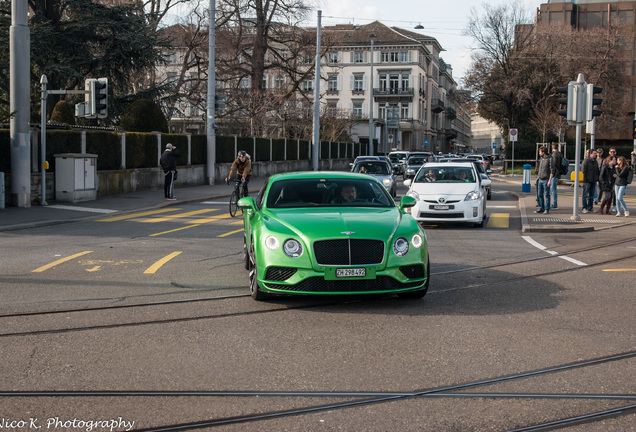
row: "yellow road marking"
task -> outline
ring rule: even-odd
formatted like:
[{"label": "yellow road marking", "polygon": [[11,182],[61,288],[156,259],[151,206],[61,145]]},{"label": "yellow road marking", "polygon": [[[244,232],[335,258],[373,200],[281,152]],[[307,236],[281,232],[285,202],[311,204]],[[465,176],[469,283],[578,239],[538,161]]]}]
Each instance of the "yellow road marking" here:
[{"label": "yellow road marking", "polygon": [[220,235],[216,236],[218,237],[224,237],[240,232],[244,231],[244,229],[240,229],[238,230],[233,231]]},{"label": "yellow road marking", "polygon": [[178,228],[171,230],[158,233],[151,234],[148,236],[157,236],[174,232],[182,230],[187,229],[201,225],[202,224],[193,224],[195,225],[190,225],[183,227]]},{"label": "yellow road marking", "polygon": [[93,252],[94,251],[86,251],[79,253],[56,261],[38,268],[34,270],[31,271],[33,272],[42,272],[57,265],[73,259]]},{"label": "yellow road marking", "polygon": [[488,224],[487,222],[487,227],[492,228],[509,228],[509,213],[492,213],[489,217]]},{"label": "yellow road marking", "polygon": [[232,216],[228,213],[226,214],[224,214],[215,216],[208,218],[203,218],[196,221],[199,223],[206,223],[216,221],[222,219],[229,218]]},{"label": "yellow road marking", "polygon": [[162,209],[131,214],[128,215],[118,216],[104,219],[96,220],[102,222],[111,222],[134,218],[151,215],[174,211],[181,210],[180,208],[172,208],[168,209]]},{"label": "yellow road marking", "polygon": [[150,223],[155,223],[168,221],[180,218],[183,218],[213,211],[217,211],[219,209],[204,209],[182,213],[176,214],[172,214],[164,217],[148,219],[141,222]]},{"label": "yellow road marking", "polygon": [[235,222],[231,223],[233,224],[238,224],[243,225],[244,223],[244,221],[243,220],[240,220]]},{"label": "yellow road marking", "polygon": [[189,225],[184,227],[177,228],[175,229],[148,235],[151,236],[157,236],[174,232],[181,230],[199,226],[202,224],[219,220],[231,217],[229,214],[220,215],[208,218],[198,219],[196,224]]},{"label": "yellow road marking", "polygon": [[604,272],[621,272],[636,271],[636,269],[603,269]]},{"label": "yellow road marking", "polygon": [[144,271],[144,274],[154,274],[159,268],[172,259],[182,253],[182,251],[176,251],[172,253],[154,263],[154,264]]}]

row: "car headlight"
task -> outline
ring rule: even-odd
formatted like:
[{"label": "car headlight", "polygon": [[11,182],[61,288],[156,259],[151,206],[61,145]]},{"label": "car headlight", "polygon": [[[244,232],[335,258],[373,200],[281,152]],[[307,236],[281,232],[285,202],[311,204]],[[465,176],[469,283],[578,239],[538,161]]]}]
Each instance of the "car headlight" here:
[{"label": "car headlight", "polygon": [[471,191],[466,195],[465,200],[466,201],[476,200],[480,199],[480,193],[476,191]]},{"label": "car headlight", "polygon": [[414,174],[414,170],[412,169],[407,169],[407,174]]},{"label": "car headlight", "polygon": [[267,248],[271,250],[275,250],[279,248],[280,244],[277,238],[273,236],[268,236],[265,240],[265,244]]},{"label": "car headlight", "polygon": [[419,234],[415,234],[412,238],[411,241],[412,245],[416,248],[420,248],[422,246],[423,242],[422,238]]},{"label": "car headlight", "polygon": [[409,249],[409,243],[405,238],[401,237],[397,239],[396,239],[393,244],[393,250],[396,255],[401,257],[406,255],[408,253]]},{"label": "car headlight", "polygon": [[412,190],[409,190],[406,195],[415,198],[418,202],[420,199],[419,194],[416,192]]},{"label": "car headlight", "polygon": [[288,239],[284,242],[283,247],[283,251],[287,256],[292,258],[296,258],[301,256],[303,252],[302,244],[298,240],[291,238],[293,239]]},{"label": "car headlight", "polygon": [[391,179],[389,178],[384,178],[383,181],[384,186],[386,187],[390,187],[392,183]]}]

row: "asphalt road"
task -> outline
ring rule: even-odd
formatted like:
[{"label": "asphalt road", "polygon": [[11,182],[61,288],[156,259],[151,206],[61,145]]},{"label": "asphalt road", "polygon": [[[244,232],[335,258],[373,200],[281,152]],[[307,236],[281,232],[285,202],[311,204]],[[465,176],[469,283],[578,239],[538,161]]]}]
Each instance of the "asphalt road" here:
[{"label": "asphalt road", "polygon": [[429,294],[422,300],[383,298],[285,298],[259,303],[249,297],[247,272],[243,269],[241,225],[227,214],[226,205],[215,202],[187,204],[158,213],[113,220],[104,219],[0,234],[0,376],[0,419],[9,430],[107,431],[114,423],[88,423],[111,419],[117,422],[112,430],[143,430],[181,424],[226,431],[503,431],[624,407],[631,407],[597,421],[570,427],[577,431],[636,431],[635,319],[636,229],[632,226],[582,233],[521,233],[516,198],[505,183],[495,183],[485,229],[453,225],[425,227],[430,248],[432,277]]}]

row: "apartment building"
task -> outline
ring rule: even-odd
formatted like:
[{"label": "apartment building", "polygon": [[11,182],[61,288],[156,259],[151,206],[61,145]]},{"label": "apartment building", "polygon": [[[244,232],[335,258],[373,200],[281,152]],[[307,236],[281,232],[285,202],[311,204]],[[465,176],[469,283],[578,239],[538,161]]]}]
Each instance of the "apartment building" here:
[{"label": "apartment building", "polygon": [[[326,51],[321,60],[320,104],[350,119],[349,134],[354,141],[368,140],[371,126],[381,152],[398,149],[446,152],[470,147],[470,113],[453,103],[453,93],[457,91],[457,84],[452,74],[452,67],[439,56],[443,49],[435,38],[395,27],[389,27],[377,21],[366,25],[338,25],[321,28],[322,45]],[[183,98],[174,105],[169,123],[171,132],[203,133],[205,125],[201,104],[190,98]],[[170,63],[162,68],[160,77],[176,80],[186,72],[179,67],[186,61],[184,49],[178,49],[170,55]],[[263,78],[262,89],[278,90],[287,84],[284,76],[269,69]],[[298,90],[313,101],[314,77],[308,76]],[[222,116],[218,116],[219,125],[223,122]],[[205,93],[201,93],[201,100],[205,101]],[[197,54],[207,57],[203,52]],[[178,34],[178,30],[169,30]]]},{"label": "apartment building", "polygon": [[[636,1],[628,1],[620,0],[599,2],[594,0],[550,0],[546,3],[541,4],[536,13],[536,23],[549,24],[571,25],[575,28],[586,28],[613,25],[618,25],[624,37],[624,43],[615,61],[623,62],[627,75],[631,75],[631,87],[625,88],[624,93],[632,101],[629,105],[633,110],[636,105]],[[595,138],[618,144],[633,141],[631,118],[626,114],[624,122],[622,125]]]}]

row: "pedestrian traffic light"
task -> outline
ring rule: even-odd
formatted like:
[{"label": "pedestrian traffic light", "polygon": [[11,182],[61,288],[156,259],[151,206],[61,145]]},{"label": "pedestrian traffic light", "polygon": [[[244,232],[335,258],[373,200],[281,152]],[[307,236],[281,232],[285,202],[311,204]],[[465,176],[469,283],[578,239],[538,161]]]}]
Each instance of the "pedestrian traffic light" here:
[{"label": "pedestrian traffic light", "polygon": [[98,118],[104,118],[108,116],[108,78],[100,78],[92,82],[91,92],[92,94],[92,100],[94,105],[93,114]]},{"label": "pedestrian traffic light", "polygon": [[227,95],[223,94],[218,94],[216,95],[215,96],[215,110],[221,110],[227,107],[226,106]]},{"label": "pedestrian traffic light", "polygon": [[594,109],[595,106],[599,106],[602,102],[601,98],[594,97],[594,95],[599,94],[603,91],[603,88],[595,86],[592,84],[587,84],[586,93],[586,120],[589,121],[593,120],[593,118],[601,115],[603,111]]}]

